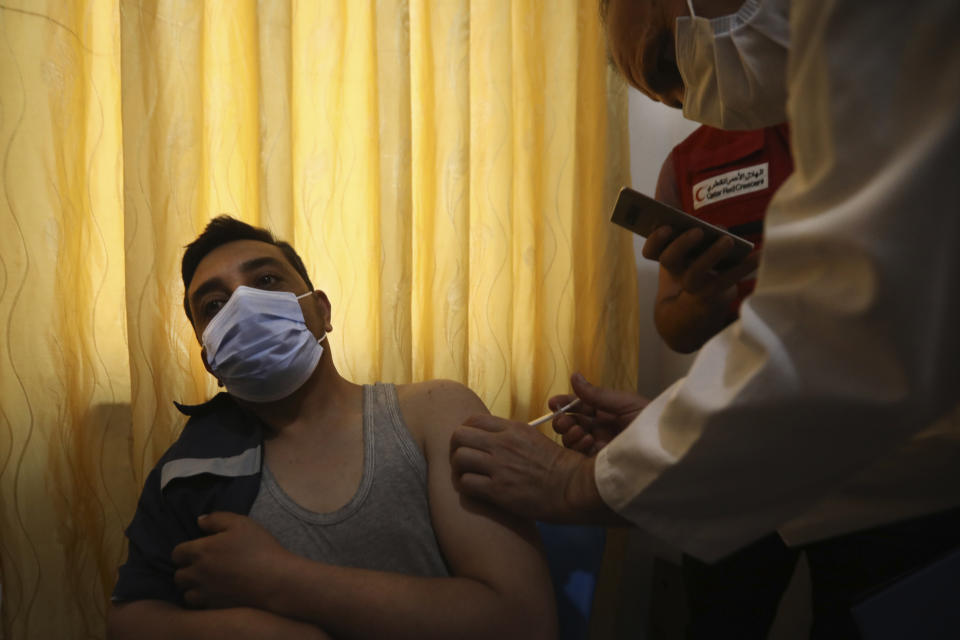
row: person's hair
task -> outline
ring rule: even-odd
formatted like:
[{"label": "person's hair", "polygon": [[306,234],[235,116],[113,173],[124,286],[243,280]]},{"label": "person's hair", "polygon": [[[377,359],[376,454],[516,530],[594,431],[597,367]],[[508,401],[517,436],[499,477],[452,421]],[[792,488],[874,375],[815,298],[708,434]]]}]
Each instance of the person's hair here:
[{"label": "person's hair", "polygon": [[602,24],[605,24],[609,8],[609,4],[610,0],[599,0],[598,5],[598,10],[600,18]]},{"label": "person's hair", "polygon": [[603,31],[606,59],[609,69],[618,75],[622,75],[613,57],[606,29],[610,0],[598,0],[598,12],[601,26]]},{"label": "person's hair", "polygon": [[216,248],[228,243],[241,240],[251,240],[263,242],[278,247],[284,256],[306,283],[310,290],[314,289],[312,283],[302,260],[293,247],[287,242],[276,239],[269,230],[253,226],[226,215],[221,215],[212,219],[201,234],[192,242],[186,246],[181,265],[181,270],[184,289],[184,309],[189,320],[193,323],[187,292],[196,270],[203,258]]}]

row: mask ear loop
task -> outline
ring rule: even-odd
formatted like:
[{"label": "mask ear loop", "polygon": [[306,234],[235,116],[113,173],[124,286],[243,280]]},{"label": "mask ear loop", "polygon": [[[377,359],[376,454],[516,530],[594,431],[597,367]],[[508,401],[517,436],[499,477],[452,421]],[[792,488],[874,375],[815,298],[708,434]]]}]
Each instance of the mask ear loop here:
[{"label": "mask ear loop", "polygon": [[[311,291],[309,291],[299,296],[296,296],[297,300],[299,300],[310,295],[315,292]],[[327,339],[328,334],[325,330],[323,337],[319,338],[317,342],[320,343]]]},{"label": "mask ear loop", "polygon": [[691,17],[696,17],[696,15],[693,6],[692,0],[687,0],[688,9],[689,9]]}]

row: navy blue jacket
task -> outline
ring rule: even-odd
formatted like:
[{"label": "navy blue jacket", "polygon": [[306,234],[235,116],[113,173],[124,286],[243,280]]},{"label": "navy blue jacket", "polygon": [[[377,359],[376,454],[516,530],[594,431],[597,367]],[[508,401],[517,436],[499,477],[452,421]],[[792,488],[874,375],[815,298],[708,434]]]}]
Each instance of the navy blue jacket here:
[{"label": "navy blue jacket", "polygon": [[128,559],[119,569],[119,578],[112,595],[114,601],[157,599],[184,605],[183,596],[172,579],[177,567],[171,561],[172,550],[177,544],[204,536],[197,523],[197,516],[215,511],[227,511],[245,515],[249,512],[259,490],[262,464],[263,427],[257,418],[241,409],[227,393],[220,393],[208,402],[195,406],[176,405],[189,419],[177,441],[168,449],[147,477],[134,517],[126,532],[129,542]]}]

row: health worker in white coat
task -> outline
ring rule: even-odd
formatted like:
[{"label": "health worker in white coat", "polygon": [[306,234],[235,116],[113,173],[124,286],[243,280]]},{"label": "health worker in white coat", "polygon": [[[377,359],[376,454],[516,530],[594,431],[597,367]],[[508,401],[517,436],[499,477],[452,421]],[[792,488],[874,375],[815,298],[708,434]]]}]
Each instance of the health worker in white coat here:
[{"label": "health worker in white coat", "polygon": [[756,290],[742,305],[740,318],[704,345],[686,376],[647,404],[638,397],[573,381],[583,407],[554,421],[569,448],[560,447],[525,424],[488,416],[471,417],[452,437],[451,458],[460,491],[530,517],[557,522],[632,523],[707,561],[714,561],[776,529],[788,544],[807,549],[813,587],[814,637],[858,637],[850,609],[866,591],[955,550],[960,544],[960,45],[960,2],[938,0],[793,0],[697,0],[601,1],[612,59],[632,84],[652,98],[683,108],[685,116],[720,128],[755,128],[788,120],[796,170],[770,202]]}]

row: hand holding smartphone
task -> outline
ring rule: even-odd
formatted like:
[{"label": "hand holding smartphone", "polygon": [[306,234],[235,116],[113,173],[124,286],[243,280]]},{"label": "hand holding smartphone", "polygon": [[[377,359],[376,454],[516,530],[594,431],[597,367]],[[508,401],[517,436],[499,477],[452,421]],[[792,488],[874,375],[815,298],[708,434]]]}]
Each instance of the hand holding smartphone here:
[{"label": "hand holding smartphone", "polygon": [[734,247],[726,257],[715,266],[721,271],[740,262],[750,254],[754,247],[753,243],[724,229],[710,224],[696,217],[674,208],[627,187],[623,187],[620,192],[610,221],[644,237],[648,237],[653,231],[662,226],[669,225],[678,235],[690,229],[697,228],[703,231],[703,240],[691,253],[692,258],[697,256],[714,244],[719,238],[726,236],[733,239]]}]

